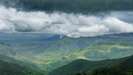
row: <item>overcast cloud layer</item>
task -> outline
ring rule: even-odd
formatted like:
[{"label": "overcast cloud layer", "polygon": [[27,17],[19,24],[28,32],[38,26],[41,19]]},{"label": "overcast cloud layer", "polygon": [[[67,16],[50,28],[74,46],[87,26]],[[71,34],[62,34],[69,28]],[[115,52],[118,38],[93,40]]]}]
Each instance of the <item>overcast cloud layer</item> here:
[{"label": "overcast cloud layer", "polygon": [[11,7],[16,7],[14,8],[30,11],[36,11],[40,10],[48,12],[59,11],[59,12],[76,13],[83,13],[85,14],[98,12],[115,11],[120,11],[120,10],[122,11],[133,10],[133,0],[0,0],[0,3],[4,5],[4,6]]},{"label": "overcast cloud layer", "polygon": [[103,14],[102,16],[90,15],[76,14],[72,14],[64,13],[54,12],[50,14],[43,12],[39,11],[31,12],[17,11],[16,9],[12,8],[5,8],[4,6],[0,6],[0,32],[21,33],[19,32],[32,33],[39,33],[56,34],[65,35],[71,37],[82,37],[95,36],[107,34],[114,33],[124,33],[133,32],[133,12],[129,11],[113,12],[112,12],[109,14]]}]

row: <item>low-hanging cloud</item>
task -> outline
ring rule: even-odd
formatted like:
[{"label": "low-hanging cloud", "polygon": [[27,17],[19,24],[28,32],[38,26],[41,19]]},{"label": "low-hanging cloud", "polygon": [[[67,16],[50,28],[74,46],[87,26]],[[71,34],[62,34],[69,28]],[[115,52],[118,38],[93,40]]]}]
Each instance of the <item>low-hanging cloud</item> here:
[{"label": "low-hanging cloud", "polygon": [[[0,32],[4,32],[19,33],[25,32],[26,33],[39,33],[56,34],[65,35],[71,37],[83,37],[96,36],[113,33],[124,33],[133,32],[133,24],[130,22],[129,22],[127,17],[130,17],[126,15],[125,14],[125,13],[133,16],[130,11],[127,12],[113,12],[109,15],[104,15],[104,17],[100,16],[90,15],[77,14],[73,14],[54,12],[49,14],[44,12],[38,11],[34,12],[30,12],[18,11],[16,9],[12,8],[6,8],[2,6],[0,6]],[[120,16],[124,16],[124,18],[127,18],[127,19],[124,19]],[[121,13],[121,15],[117,15],[120,14]]]}]

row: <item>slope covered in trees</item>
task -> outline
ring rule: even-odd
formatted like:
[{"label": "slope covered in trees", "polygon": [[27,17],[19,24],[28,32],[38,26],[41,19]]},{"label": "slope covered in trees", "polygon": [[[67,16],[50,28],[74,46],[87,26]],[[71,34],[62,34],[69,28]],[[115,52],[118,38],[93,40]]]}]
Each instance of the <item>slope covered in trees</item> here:
[{"label": "slope covered in trees", "polygon": [[4,62],[5,61],[0,61],[0,75],[45,75],[43,74],[38,72],[30,69],[31,68],[22,67],[18,65],[10,63]]},{"label": "slope covered in trees", "polygon": [[[129,56],[131,57],[127,57],[119,59],[114,59],[108,60],[96,61],[82,60],[78,60],[74,61],[69,64],[58,68],[49,73],[49,75],[69,75],[73,74],[80,75],[85,75],[83,74],[92,75],[90,74],[95,75],[95,74],[98,75],[105,73],[105,75],[109,75],[107,74],[111,75],[115,74],[116,75],[122,75],[118,73],[126,74],[125,73],[127,72],[132,73],[133,69],[133,64],[130,64],[133,62],[132,58],[133,60],[133,56]],[[103,68],[106,67],[108,68]]]}]

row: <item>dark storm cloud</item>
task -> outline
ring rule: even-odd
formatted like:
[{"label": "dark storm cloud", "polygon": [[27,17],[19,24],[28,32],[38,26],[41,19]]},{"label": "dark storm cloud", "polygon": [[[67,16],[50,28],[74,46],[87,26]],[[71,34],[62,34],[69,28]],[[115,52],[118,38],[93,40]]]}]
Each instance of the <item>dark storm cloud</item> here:
[{"label": "dark storm cloud", "polygon": [[49,12],[54,11],[70,12],[79,13],[88,13],[93,12],[91,13],[96,12],[110,11],[123,10],[133,10],[133,0],[0,0],[0,3],[7,6],[8,7],[12,6],[13,7],[21,9],[22,7],[25,10],[36,11],[40,10]]},{"label": "dark storm cloud", "polygon": [[[107,34],[120,33],[126,33],[133,32],[133,22],[132,18],[133,14],[132,10],[133,8],[133,0],[0,0],[1,5],[0,6],[0,32],[13,33],[38,33],[53,34],[57,35],[57,34],[61,35],[65,35],[69,37],[86,37],[103,35]],[[105,14],[106,11],[112,11],[108,13],[110,14]],[[97,14],[97,12],[100,13],[100,16],[95,14]],[[51,12],[52,13],[47,13],[47,12]],[[17,11],[20,10],[22,11]]]},{"label": "dark storm cloud", "polygon": [[[13,33],[37,33],[54,34],[65,35],[69,37],[84,37],[97,36],[106,34],[121,33],[126,33],[133,32],[133,22],[129,23],[128,19],[132,19],[133,13],[133,12],[129,11],[117,12],[111,12],[110,15],[106,14],[104,16],[106,17],[102,17],[94,15],[72,14],[74,13],[62,13],[56,12],[49,14],[44,12],[38,11],[31,12],[19,11],[13,8],[6,8],[2,6],[0,6],[0,32]],[[129,18],[130,17],[132,18]]]}]

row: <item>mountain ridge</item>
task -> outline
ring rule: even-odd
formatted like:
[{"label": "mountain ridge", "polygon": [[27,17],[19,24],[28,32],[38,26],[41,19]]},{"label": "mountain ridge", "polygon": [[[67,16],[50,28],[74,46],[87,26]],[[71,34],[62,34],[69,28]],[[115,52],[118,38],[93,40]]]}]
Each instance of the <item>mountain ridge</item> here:
[{"label": "mountain ridge", "polygon": [[[126,57],[118,59],[110,59],[98,61],[94,61],[84,60],[82,59],[76,60],[68,64],[58,68],[50,72],[48,75],[70,75],[74,73],[86,73],[92,71],[94,69],[105,67],[110,67],[115,66],[124,67],[123,65],[125,64],[125,67],[128,67],[126,68],[130,67],[126,65],[129,63],[132,63],[133,61],[133,60],[128,61],[129,59],[133,59],[133,56],[129,56],[127,57]],[[133,69],[133,66],[132,67]]]}]

